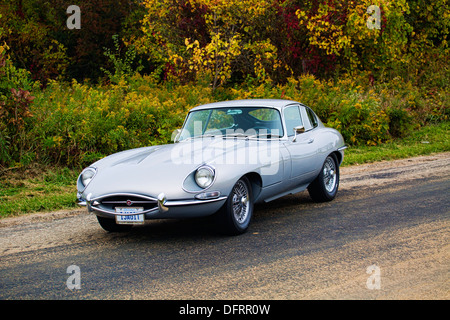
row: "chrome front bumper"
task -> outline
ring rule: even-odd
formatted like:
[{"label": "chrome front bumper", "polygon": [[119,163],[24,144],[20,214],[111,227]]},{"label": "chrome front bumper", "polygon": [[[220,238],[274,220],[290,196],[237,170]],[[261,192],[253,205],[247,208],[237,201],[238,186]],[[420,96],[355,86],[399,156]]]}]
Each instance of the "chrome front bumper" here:
[{"label": "chrome front bumper", "polygon": [[148,219],[178,217],[191,217],[208,215],[207,214],[210,210],[212,215],[217,209],[221,207],[227,198],[226,196],[220,196],[220,192],[215,198],[209,199],[172,200],[168,201],[164,193],[160,193],[156,199],[151,197],[140,195],[125,193],[119,193],[115,194],[109,194],[98,197],[92,199],[88,196],[86,200],[79,198],[78,204],[81,206],[86,206],[89,212],[92,212],[98,215],[109,217],[113,217],[117,215],[133,215],[134,213],[127,214],[114,212],[116,210],[105,208],[102,204],[102,199],[115,196],[121,196],[138,197],[147,200],[147,203],[155,203],[154,207],[139,212],[139,214],[144,214],[145,218]]}]

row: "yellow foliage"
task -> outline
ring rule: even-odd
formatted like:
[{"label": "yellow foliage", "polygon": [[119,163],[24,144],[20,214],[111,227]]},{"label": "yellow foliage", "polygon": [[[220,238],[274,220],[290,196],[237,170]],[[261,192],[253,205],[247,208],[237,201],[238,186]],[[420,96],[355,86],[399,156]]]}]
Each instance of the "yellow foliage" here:
[{"label": "yellow foliage", "polygon": [[179,11],[173,1],[167,0],[145,0],[144,5],[147,11],[142,23],[142,30],[145,35],[138,41],[140,49],[148,54],[155,60],[170,64],[174,68],[169,76],[171,80],[192,79],[199,81],[208,81],[213,89],[224,84],[230,79],[234,65],[245,62],[244,69],[251,70],[256,78],[263,82],[271,82],[270,74],[281,67],[289,68],[282,64],[277,55],[277,48],[267,39],[254,41],[249,35],[254,33],[256,21],[261,20],[273,4],[272,0],[188,0],[191,12],[200,16],[205,20],[206,32],[209,36],[207,44],[203,39],[196,39],[194,34],[177,42],[168,38],[174,37],[170,33],[169,25],[174,22]]},{"label": "yellow foliage", "polygon": [[[409,12],[409,8],[406,0],[396,1],[379,0],[381,1],[364,0],[358,1],[342,2],[338,1],[319,5],[318,11],[311,15],[307,11],[299,9],[296,13],[301,25],[305,25],[307,30],[310,45],[317,47],[327,55],[343,56],[349,61],[350,69],[356,69],[362,65],[376,67],[379,58],[384,59],[380,65],[387,65],[402,56],[406,49],[407,37],[412,30],[411,26],[405,20],[404,13]],[[373,13],[367,13],[368,8],[373,5],[377,6],[382,12],[378,18],[380,23],[380,28],[368,28],[367,23],[368,19],[372,18]],[[345,11],[345,20],[343,17]]]}]

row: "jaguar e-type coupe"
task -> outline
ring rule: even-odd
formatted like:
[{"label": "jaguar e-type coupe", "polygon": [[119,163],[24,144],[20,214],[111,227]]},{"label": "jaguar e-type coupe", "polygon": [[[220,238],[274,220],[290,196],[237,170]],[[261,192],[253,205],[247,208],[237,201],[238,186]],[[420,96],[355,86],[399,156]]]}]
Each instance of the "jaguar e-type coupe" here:
[{"label": "jaguar e-type coupe", "polygon": [[255,203],[268,202],[286,195],[307,190],[314,201],[321,202],[333,200],[337,194],[339,183],[339,167],[343,160],[345,145],[342,135],[334,129],[326,127],[309,107],[295,101],[270,99],[248,99],[213,103],[195,107],[189,111],[182,127],[174,133],[174,143],[134,149],[113,154],[94,163],[82,171],[77,181],[79,203],[95,214],[101,227],[110,232],[127,230],[135,224],[142,224],[148,219],[183,218],[199,217],[216,214],[219,227],[228,234],[241,234],[247,230],[253,214]]}]

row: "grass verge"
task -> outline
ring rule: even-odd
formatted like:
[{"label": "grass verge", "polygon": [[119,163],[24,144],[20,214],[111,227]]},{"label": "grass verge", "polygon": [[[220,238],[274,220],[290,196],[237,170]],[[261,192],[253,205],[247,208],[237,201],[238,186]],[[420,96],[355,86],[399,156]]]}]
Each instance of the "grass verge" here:
[{"label": "grass verge", "polygon": [[376,146],[367,146],[351,147],[346,150],[343,165],[344,166],[387,160],[403,159],[411,157],[436,153],[450,151],[450,122],[444,122],[439,124],[427,126],[413,132],[406,137]]},{"label": "grass verge", "polygon": [[13,169],[5,171],[1,174],[0,187],[0,217],[4,217],[18,215],[26,213],[52,211],[77,207],[76,200],[76,188],[75,183],[78,175],[78,171],[65,168],[47,168],[35,165],[25,168]]},{"label": "grass verge", "polygon": [[[66,168],[45,167],[35,165],[25,168],[7,169],[0,172],[0,218],[35,212],[48,212],[63,209],[77,208],[76,197],[76,179],[80,171]],[[450,151],[450,122],[445,122],[437,125],[430,125],[414,132],[407,137],[377,146],[370,146],[352,147],[347,149],[343,165],[345,166],[387,160],[399,159],[428,154]]]}]

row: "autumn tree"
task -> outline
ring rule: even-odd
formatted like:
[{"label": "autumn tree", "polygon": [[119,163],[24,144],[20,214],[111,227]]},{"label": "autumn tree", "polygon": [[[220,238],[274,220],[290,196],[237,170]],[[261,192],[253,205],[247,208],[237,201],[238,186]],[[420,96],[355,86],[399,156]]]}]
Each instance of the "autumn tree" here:
[{"label": "autumn tree", "polygon": [[113,35],[118,34],[128,34],[123,30],[127,27],[127,32],[133,32],[141,19],[139,15],[141,7],[138,0],[80,0],[76,2],[81,11],[81,29],[69,29],[66,23],[69,15],[66,11],[68,7],[74,3],[68,0],[54,0],[50,1],[40,0],[3,0],[0,7],[1,23],[3,30],[1,41],[6,42],[10,49],[11,59],[17,67],[24,68],[31,72],[32,77],[44,84],[49,79],[59,79],[64,80],[74,78],[81,80],[89,78],[95,81],[104,74],[99,67],[108,67],[108,60],[104,54],[105,48],[114,48]]},{"label": "autumn tree", "polygon": [[[271,1],[267,0],[263,1],[247,0],[243,1],[205,0],[187,0],[178,2],[168,1],[147,0],[144,2],[147,12],[143,20],[143,28],[144,36],[136,41],[140,50],[148,52],[150,59],[163,66],[165,75],[177,79],[208,79],[213,89],[226,83],[231,77],[234,72],[239,72],[245,77],[249,75],[263,81],[271,81],[271,75],[283,66],[277,56],[277,49],[269,39],[260,36],[261,25],[265,27],[264,19],[271,11]],[[190,28],[184,28],[186,21],[191,21]]]}]

